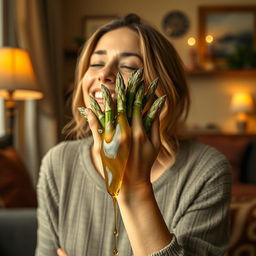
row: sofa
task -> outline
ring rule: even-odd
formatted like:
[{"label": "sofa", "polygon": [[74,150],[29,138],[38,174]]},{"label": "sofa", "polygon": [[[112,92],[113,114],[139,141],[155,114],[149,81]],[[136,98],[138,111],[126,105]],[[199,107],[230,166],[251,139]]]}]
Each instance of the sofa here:
[{"label": "sofa", "polygon": [[36,193],[25,165],[18,153],[12,145],[10,136],[7,135],[0,138],[0,256],[12,256],[16,255],[26,256],[30,256],[34,255],[36,244],[36,232],[37,228],[36,213],[37,202],[36,197]]},{"label": "sofa", "polygon": [[11,209],[4,209],[0,210],[0,256],[35,256],[36,240],[37,221],[36,218],[36,208],[15,208]]},{"label": "sofa", "polygon": [[193,136],[195,139],[204,144],[210,145],[216,148],[226,156],[231,164],[233,180],[232,189],[232,198],[230,207],[231,223],[231,235],[229,245],[229,251],[227,256],[256,256],[256,135],[248,134],[226,134],[211,133],[207,134],[198,134]]},{"label": "sofa", "polygon": [[[229,160],[232,166],[233,178],[232,199],[230,207],[231,223],[231,234],[229,250],[226,256],[256,256],[256,135],[237,135],[217,134],[211,133],[209,134],[197,134],[189,137],[202,143],[213,146],[223,153]],[[9,197],[9,203],[3,203],[0,207],[0,256],[18,256],[16,255],[26,256],[34,255],[36,244],[36,231],[37,227],[36,216],[36,203],[34,191],[23,169],[22,173],[26,177],[20,178],[24,184],[17,187],[17,181],[13,182],[16,188],[20,192],[11,193],[13,198]],[[0,151],[0,178],[1,176],[1,171],[6,170],[1,163],[1,154],[4,155],[4,151],[11,149],[5,145]],[[23,165],[19,160],[17,165]],[[0,199],[2,193],[0,187]],[[22,198],[23,202],[18,201]],[[8,199],[5,195],[5,201]],[[18,197],[21,193],[22,197]]]}]

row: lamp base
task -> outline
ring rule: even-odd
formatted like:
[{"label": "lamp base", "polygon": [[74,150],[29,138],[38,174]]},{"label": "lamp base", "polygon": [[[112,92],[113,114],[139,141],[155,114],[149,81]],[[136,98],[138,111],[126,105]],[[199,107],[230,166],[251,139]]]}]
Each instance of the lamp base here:
[{"label": "lamp base", "polygon": [[247,129],[247,121],[237,121],[236,124],[236,126],[238,133],[246,133]]}]

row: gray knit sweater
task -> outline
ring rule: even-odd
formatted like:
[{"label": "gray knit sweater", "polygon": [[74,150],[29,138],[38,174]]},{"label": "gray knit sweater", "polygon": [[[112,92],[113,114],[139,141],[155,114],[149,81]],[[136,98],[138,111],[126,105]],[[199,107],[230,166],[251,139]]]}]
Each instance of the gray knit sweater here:
[{"label": "gray knit sweater", "polygon": [[[38,213],[38,240],[36,256],[55,256],[57,248],[61,247],[71,256],[110,256],[114,247],[114,239],[112,234],[114,225],[112,198],[107,194],[104,181],[95,170],[90,155],[90,146],[92,142],[92,138],[82,140],[63,142],[53,148],[47,153],[42,162],[38,187],[38,198],[39,202]],[[225,157],[213,148],[191,142],[186,142],[181,145],[175,165],[170,169],[166,170],[158,180],[153,183],[154,193],[160,209],[167,224],[174,237],[170,244],[160,251],[153,254],[154,256],[181,255],[192,255],[196,256],[213,255],[223,255],[227,248],[228,238],[228,214],[231,185],[230,167]],[[119,238],[118,247],[120,256],[132,256],[132,252],[128,237],[120,216],[119,217]]]}]

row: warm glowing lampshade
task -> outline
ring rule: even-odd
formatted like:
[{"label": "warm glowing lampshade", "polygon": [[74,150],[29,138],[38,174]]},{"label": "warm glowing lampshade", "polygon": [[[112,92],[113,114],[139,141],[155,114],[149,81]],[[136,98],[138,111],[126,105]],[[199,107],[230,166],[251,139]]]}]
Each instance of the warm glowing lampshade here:
[{"label": "warm glowing lampshade", "polygon": [[12,92],[12,96],[14,100],[34,99],[38,99],[42,98],[43,94],[39,90],[37,86],[35,75],[33,69],[29,55],[27,51],[16,48],[4,47],[0,49],[0,97],[8,98],[9,92]]},{"label": "warm glowing lampshade", "polygon": [[253,109],[253,101],[251,95],[247,93],[236,93],[232,96],[231,105],[231,111],[234,113],[250,113]]}]

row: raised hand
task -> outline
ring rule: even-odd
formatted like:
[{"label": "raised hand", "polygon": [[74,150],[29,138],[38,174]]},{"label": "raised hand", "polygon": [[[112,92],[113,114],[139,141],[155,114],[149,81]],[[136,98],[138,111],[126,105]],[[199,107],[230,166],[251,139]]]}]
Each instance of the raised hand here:
[{"label": "raised hand", "polygon": [[[128,86],[126,92],[124,82],[121,75],[117,74],[116,82],[117,108],[115,105],[108,89],[103,84],[101,87],[103,93],[104,103],[104,113],[101,109],[96,100],[92,97],[90,99],[90,104],[94,114],[90,113],[90,118],[89,123],[94,139],[94,144],[96,151],[100,154],[103,165],[104,174],[108,193],[113,197],[117,197],[122,183],[124,174],[127,180],[131,180],[134,170],[142,167],[141,163],[149,172],[157,156],[159,150],[160,144],[158,125],[151,129],[154,119],[158,120],[157,116],[161,109],[165,101],[166,97],[162,96],[155,101],[143,119],[142,112],[144,107],[153,97],[159,79],[155,79],[150,86],[146,94],[144,94],[144,81],[141,82],[143,70],[140,69],[132,73],[128,81]],[[132,169],[125,173],[127,168]],[[80,108],[80,112],[84,110]],[[140,179],[136,179],[138,182]]]}]

